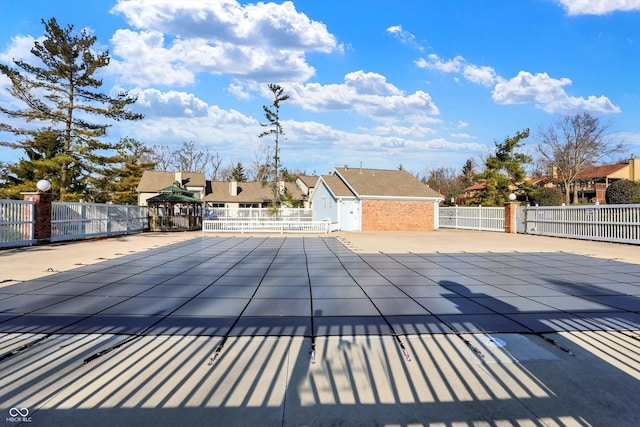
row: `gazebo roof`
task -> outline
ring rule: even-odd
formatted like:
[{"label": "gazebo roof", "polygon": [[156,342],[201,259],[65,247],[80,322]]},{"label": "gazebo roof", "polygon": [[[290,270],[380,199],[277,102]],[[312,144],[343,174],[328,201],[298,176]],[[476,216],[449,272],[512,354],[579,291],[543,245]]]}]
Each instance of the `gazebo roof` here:
[{"label": "gazebo roof", "polygon": [[148,199],[147,198],[147,203],[161,203],[165,202],[174,203],[197,203],[202,205],[203,201],[197,198],[181,194],[161,194]]},{"label": "gazebo roof", "polygon": [[147,203],[198,203],[200,204],[204,202],[200,199],[193,197],[193,192],[185,190],[175,185],[171,185],[160,190],[160,194],[151,198],[147,199]]}]

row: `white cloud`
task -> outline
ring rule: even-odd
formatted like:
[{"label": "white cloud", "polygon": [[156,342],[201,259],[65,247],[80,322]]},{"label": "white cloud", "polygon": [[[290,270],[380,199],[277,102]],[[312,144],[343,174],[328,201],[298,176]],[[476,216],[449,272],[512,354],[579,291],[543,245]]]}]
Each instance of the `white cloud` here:
[{"label": "white cloud", "polygon": [[534,75],[525,71],[520,71],[517,76],[507,81],[500,82],[495,86],[492,97],[497,104],[517,104],[534,103],[538,107],[549,113],[560,113],[564,114],[579,111],[588,111],[600,113],[618,113],[622,111],[606,97],[602,96],[598,97],[592,96],[585,98],[572,97],[565,92],[564,87],[571,84],[571,80],[567,78],[557,79],[552,78],[546,73],[539,73]]},{"label": "white cloud", "polygon": [[306,81],[316,72],[306,61],[305,54],[309,52],[340,52],[342,48],[323,23],[310,20],[305,14],[298,12],[291,1],[282,4],[264,3],[241,5],[236,0],[186,0],[178,2],[171,0],[156,0],[149,2],[142,0],[121,0],[111,11],[123,14],[130,24],[140,31],[120,30],[113,37],[114,50],[124,61],[119,70],[125,78],[136,84],[143,82],[173,85],[190,84],[197,72],[221,73],[261,81]]},{"label": "white cloud", "polygon": [[251,46],[270,46],[280,49],[288,49],[323,52],[328,53],[340,48],[334,36],[328,32],[326,27],[323,23],[311,20],[303,13],[298,12],[292,2],[288,1],[281,4],[271,3],[261,3],[242,5],[235,0],[155,0],[151,2],[144,0],[119,0],[113,11],[123,14],[130,24],[139,28],[156,30],[186,38],[195,38]]},{"label": "white cloud", "polygon": [[358,167],[362,161],[364,167],[375,167],[389,168],[390,161],[402,164],[408,170],[420,171],[424,166],[425,155],[432,161],[451,161],[452,157],[462,162],[470,156],[485,154],[488,146],[472,142],[453,142],[443,138],[426,139],[420,135],[393,135],[370,133],[365,128],[364,133],[354,133],[337,130],[319,122],[286,122],[288,139],[283,146],[283,156],[289,160],[300,158],[304,163],[304,156],[308,156],[309,147],[313,147],[315,165],[328,165],[326,170],[319,169],[318,173],[328,173],[332,167],[347,164],[353,167]]},{"label": "white cloud", "polygon": [[112,138],[127,136],[134,138],[148,145],[166,145],[176,147],[185,141],[192,141],[200,145],[206,145],[219,154],[225,163],[233,161],[247,161],[253,151],[257,151],[260,145],[258,135],[261,130],[260,123],[255,119],[233,109],[223,109],[214,105],[209,105],[190,93],[172,91],[164,92],[153,89],[131,92],[140,97],[135,105],[135,110],[146,114],[145,119],[137,122],[119,122],[117,126],[110,128],[110,134]]},{"label": "white cloud", "polygon": [[486,87],[490,87],[503,80],[501,77],[497,75],[496,71],[492,67],[486,66],[479,66],[471,64],[469,65],[465,65],[463,69],[463,76],[469,81],[476,84],[479,84]]},{"label": "white cloud", "polygon": [[403,43],[410,45],[414,47],[419,50],[424,50],[424,48],[417,43],[415,39],[415,35],[403,29],[401,25],[397,25],[388,27],[386,31],[391,35],[395,37]]},{"label": "white cloud", "polygon": [[558,0],[559,2],[565,9],[569,15],[602,15],[614,12],[618,12],[640,11],[640,0]]},{"label": "white cloud", "polygon": [[245,100],[251,97],[250,93],[246,90],[244,85],[235,78],[229,85],[228,92],[238,99],[242,99]]},{"label": "white cloud", "polygon": [[494,68],[487,66],[480,66],[473,64],[467,62],[463,57],[459,55],[450,60],[443,60],[436,54],[429,54],[426,59],[422,57],[414,62],[420,68],[431,69],[446,73],[461,73],[465,79],[475,84],[480,84],[489,88],[502,79],[497,74]]},{"label": "white cloud", "polygon": [[572,97],[565,92],[564,87],[572,84],[571,80],[565,77],[560,79],[551,78],[547,73],[541,73],[533,74],[523,70],[515,77],[508,80],[497,74],[494,68],[487,66],[480,66],[469,63],[461,56],[457,56],[451,60],[443,60],[436,54],[429,54],[426,59],[422,58],[416,61],[416,65],[421,68],[432,69],[447,73],[461,74],[469,82],[493,88],[492,99],[499,104],[532,104],[548,113],[569,113],[577,111],[587,111],[599,113],[618,113],[622,111],[605,96]]},{"label": "white cloud", "polygon": [[472,139],[476,137],[466,133],[454,133],[450,135],[453,136],[451,137],[457,138]]},{"label": "white cloud", "polygon": [[345,75],[345,82],[341,84],[322,85],[318,83],[311,83],[307,84],[297,83],[286,86],[286,93],[290,95],[292,102],[309,111],[329,111],[352,110],[377,120],[397,120],[399,117],[413,121],[427,120],[428,116],[440,114],[428,93],[419,90],[407,96],[394,85],[386,81],[385,77],[379,74],[370,72],[357,71]]},{"label": "white cloud", "polygon": [[44,42],[44,36],[36,39],[31,36],[17,36],[12,38],[7,50],[0,52],[0,62],[12,66],[14,60],[21,60],[32,63],[35,57],[31,52],[31,50],[34,46],[35,41]]},{"label": "white cloud", "polygon": [[142,112],[147,117],[153,116],[160,117],[202,117],[208,115],[208,107],[207,103],[199,99],[194,95],[189,93],[174,91],[162,92],[156,89],[147,89],[145,90],[134,90],[129,93],[138,97],[137,101],[135,105],[136,110]]},{"label": "white cloud", "polygon": [[[363,128],[359,128],[362,132],[380,135],[397,135],[404,137],[420,138],[437,133],[437,131],[429,127],[422,126],[419,124],[414,124],[410,126],[390,125],[385,126],[383,125],[377,126],[371,129]],[[439,120],[434,120],[434,123],[439,123]]]},{"label": "white cloud", "polygon": [[416,65],[420,68],[424,68],[433,69],[443,72],[448,73],[459,73],[465,60],[462,56],[457,56],[451,60],[447,61],[443,61],[437,54],[428,54],[427,59],[421,58],[415,61]]},{"label": "white cloud", "polygon": [[126,29],[116,30],[111,40],[114,46],[113,54],[123,60],[112,59],[108,72],[122,76],[121,80],[144,87],[155,84],[160,84],[181,86],[193,83],[195,79],[194,71],[182,59],[185,53],[180,44],[176,44],[168,48],[165,47],[165,39],[162,33],[155,31],[146,31],[136,32]]}]

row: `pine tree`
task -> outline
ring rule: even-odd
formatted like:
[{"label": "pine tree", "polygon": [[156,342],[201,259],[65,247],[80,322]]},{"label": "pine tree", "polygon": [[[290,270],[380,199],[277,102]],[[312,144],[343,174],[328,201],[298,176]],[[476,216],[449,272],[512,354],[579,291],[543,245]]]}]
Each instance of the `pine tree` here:
[{"label": "pine tree", "polygon": [[45,129],[38,132],[34,132],[23,141],[24,158],[15,163],[5,164],[3,170],[0,174],[0,198],[15,199],[21,198],[20,193],[34,191],[37,181],[44,178],[51,181],[54,195],[59,196],[57,191],[60,187],[59,176],[58,172],[61,166],[62,158],[61,154],[63,145],[61,133],[51,129]]},{"label": "pine tree", "polygon": [[134,139],[130,138],[122,138],[116,146],[116,154],[117,162],[111,166],[109,175],[102,177],[106,182],[102,185],[95,186],[107,190],[96,196],[96,201],[123,204],[138,205],[138,199],[137,186],[145,170],[154,170],[155,164],[151,159],[151,149]]},{"label": "pine tree", "polygon": [[526,172],[523,165],[533,161],[530,156],[515,151],[529,135],[529,130],[527,129],[522,132],[516,132],[515,136],[506,138],[502,143],[495,142],[496,150],[494,155],[488,157],[485,163],[485,168],[483,172],[475,176],[476,181],[485,183],[485,189],[474,198],[473,203],[485,206],[500,206],[508,201],[508,195],[513,192],[525,195],[532,188],[526,177]]},{"label": "pine tree", "polygon": [[238,162],[236,166],[233,169],[230,174],[230,179],[231,181],[242,182],[246,182],[247,180],[242,163]]},{"label": "pine tree", "polygon": [[260,138],[270,135],[274,135],[275,146],[273,159],[274,161],[274,171],[273,188],[274,194],[272,203],[273,207],[276,207],[280,192],[278,187],[279,167],[279,142],[280,136],[285,134],[280,122],[279,110],[280,108],[280,103],[289,99],[289,95],[284,94],[284,89],[280,86],[276,84],[269,84],[268,86],[273,94],[274,98],[271,108],[263,106],[264,113],[266,118],[269,123],[261,125],[267,127],[271,127],[270,129],[259,134]]},{"label": "pine tree", "polygon": [[[27,158],[22,160],[23,164],[5,168],[14,174],[3,178],[3,185],[15,181],[20,185],[28,182],[25,162],[42,161],[47,164],[44,170],[34,169],[39,175],[32,179],[48,178],[57,190],[61,200],[77,200],[86,198],[93,177],[103,175],[105,167],[118,160],[111,155],[114,144],[100,140],[107,134],[108,124],[92,121],[93,116],[111,120],[140,120],[143,116],[126,109],[137,99],[122,91],[115,98],[98,91],[103,81],[93,76],[97,71],[109,65],[109,52],[94,53],[91,49],[97,38],[84,30],[78,35],[73,35],[73,26],[60,27],[54,17],[46,22],[42,21],[45,27],[45,38],[43,43],[36,41],[31,52],[42,66],[19,60],[14,60],[15,68],[0,63],[0,70],[10,81],[9,93],[24,105],[23,109],[12,110],[0,105],[0,112],[12,119],[34,123],[41,127],[19,127],[6,123],[0,123],[0,130],[14,134],[18,139],[14,141],[0,141],[0,145],[24,151]],[[47,152],[38,140],[53,149]]]}]

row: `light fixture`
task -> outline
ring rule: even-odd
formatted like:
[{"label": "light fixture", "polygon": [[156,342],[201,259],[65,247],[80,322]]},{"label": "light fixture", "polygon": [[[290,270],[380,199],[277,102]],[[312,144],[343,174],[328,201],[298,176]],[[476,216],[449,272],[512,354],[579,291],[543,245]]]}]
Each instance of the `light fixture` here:
[{"label": "light fixture", "polygon": [[49,191],[51,187],[51,183],[47,180],[43,179],[44,180],[39,180],[36,185],[37,189],[41,192],[45,192]]},{"label": "light fixture", "polygon": [[510,201],[515,201],[517,196],[514,193],[510,193],[508,197]]}]

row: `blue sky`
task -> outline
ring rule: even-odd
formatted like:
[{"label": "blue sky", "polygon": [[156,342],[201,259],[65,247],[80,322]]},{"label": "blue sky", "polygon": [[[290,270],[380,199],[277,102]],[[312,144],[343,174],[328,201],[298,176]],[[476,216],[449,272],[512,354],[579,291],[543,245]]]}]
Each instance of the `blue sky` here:
[{"label": "blue sky", "polygon": [[[86,28],[98,37],[98,48],[111,52],[111,65],[101,73],[104,91],[112,94],[124,88],[139,97],[134,109],[146,115],[142,122],[112,124],[108,138],[133,137],[146,144],[179,146],[187,140],[218,153],[225,165],[241,162],[248,165],[271,140],[257,138],[265,121],[262,107],[273,101],[266,84],[279,83],[291,99],[281,105],[281,118],[287,139],[281,143],[281,160],[287,169],[322,174],[345,165],[387,169],[402,167],[418,175],[442,166],[460,169],[468,157],[480,162],[494,148],[494,142],[529,127],[533,133],[526,144],[535,144],[537,130],[566,115],[587,111],[611,123],[615,136],[626,144],[626,151],[613,161],[640,151],[640,0],[529,0],[507,1],[481,0],[438,1],[424,0],[301,0],[260,4],[231,0],[64,0],[3,0],[0,21],[0,62],[11,65],[13,57],[28,60],[33,41],[43,35],[41,20],[55,17],[60,25],[73,24],[76,29]],[[11,107],[14,101],[7,95],[8,80],[0,76],[0,104]],[[0,148],[0,159],[14,162],[20,153]],[[0,134],[4,141],[12,136]]]}]

